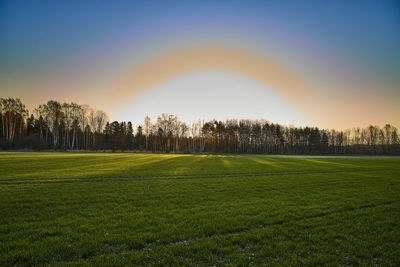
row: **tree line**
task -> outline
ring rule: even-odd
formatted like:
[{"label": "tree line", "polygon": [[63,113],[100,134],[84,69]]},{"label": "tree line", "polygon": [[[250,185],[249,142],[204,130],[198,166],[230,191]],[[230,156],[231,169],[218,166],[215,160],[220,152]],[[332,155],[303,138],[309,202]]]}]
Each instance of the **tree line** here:
[{"label": "tree line", "polygon": [[145,118],[143,123],[134,129],[131,122],[109,121],[107,114],[103,111],[91,108],[87,105],[80,105],[76,103],[62,103],[52,100],[39,106],[30,114],[20,99],[12,98],[0,98],[0,149],[9,149],[55,150],[116,151],[146,151],[166,153],[248,153],[271,154],[365,154],[400,155],[400,141],[398,129],[392,125],[387,124],[382,127],[371,125],[365,128],[355,128],[342,131],[331,129],[320,129],[316,127],[299,127],[285,126],[264,120],[234,119],[223,121],[213,120],[209,121],[199,120],[189,125],[181,121],[175,115],[161,114],[154,123],[149,117]]}]

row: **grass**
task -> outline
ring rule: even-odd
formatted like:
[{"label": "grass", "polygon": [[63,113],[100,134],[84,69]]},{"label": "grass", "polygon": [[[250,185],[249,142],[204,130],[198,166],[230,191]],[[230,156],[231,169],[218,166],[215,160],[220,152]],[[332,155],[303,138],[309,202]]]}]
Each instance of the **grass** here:
[{"label": "grass", "polygon": [[59,265],[184,265],[303,265],[331,265],[400,266],[400,157],[336,157],[232,155],[199,155],[60,153],[5,153],[0,153],[0,266]]}]

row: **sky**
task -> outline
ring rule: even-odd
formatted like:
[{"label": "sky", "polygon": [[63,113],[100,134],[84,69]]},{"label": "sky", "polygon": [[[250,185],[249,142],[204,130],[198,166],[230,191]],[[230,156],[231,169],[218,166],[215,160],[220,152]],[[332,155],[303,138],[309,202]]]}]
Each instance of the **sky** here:
[{"label": "sky", "polygon": [[0,0],[0,97],[19,97],[30,111],[51,99],[66,102],[75,102],[104,110],[112,120],[132,121],[135,126],[142,123],[145,115],[150,115],[153,122],[160,113],[174,114],[189,123],[198,119],[263,119],[288,125],[343,129],[372,124],[381,125],[388,123],[400,127],[400,5],[398,1],[340,1],[103,1],[42,1]]}]

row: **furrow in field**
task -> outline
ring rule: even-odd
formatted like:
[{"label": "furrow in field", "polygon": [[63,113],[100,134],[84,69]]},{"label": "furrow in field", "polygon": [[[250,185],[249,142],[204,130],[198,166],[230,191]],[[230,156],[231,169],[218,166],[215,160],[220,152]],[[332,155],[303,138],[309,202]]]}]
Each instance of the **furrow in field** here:
[{"label": "furrow in field", "polygon": [[[168,242],[152,242],[138,248],[133,248],[124,250],[124,252],[134,251],[136,252],[143,253],[157,247],[157,246],[170,247],[183,244],[188,245],[199,242],[209,239],[227,236],[236,236],[244,233],[261,230],[270,227],[278,226],[292,223],[299,222],[311,219],[316,219],[321,218],[332,215],[349,212],[355,212],[361,210],[365,210],[380,207],[397,203],[399,203],[400,201],[387,201],[382,203],[363,205],[364,206],[343,208],[324,212],[321,212],[317,214],[284,220],[278,221],[273,223],[265,224],[259,224],[252,227],[247,228],[243,229],[239,229],[235,231],[224,232],[220,232],[212,234],[194,237],[189,237],[185,239],[181,239]],[[97,256],[93,254],[93,256],[86,259],[87,260],[90,258]]]},{"label": "furrow in field", "polygon": [[87,182],[117,182],[140,181],[174,180],[206,179],[225,178],[241,178],[246,177],[269,176],[295,175],[304,174],[315,174],[336,173],[368,171],[368,172],[375,171],[389,171],[392,169],[366,168],[361,169],[328,170],[289,171],[277,172],[251,172],[229,173],[200,174],[170,175],[135,176],[123,177],[109,177],[111,178],[103,177],[79,178],[47,178],[43,179],[39,178],[19,179],[4,179],[0,180],[0,184],[5,185],[34,184],[53,183],[64,183]]},{"label": "furrow in field", "polygon": [[[303,221],[303,220],[320,218],[331,215],[336,214],[348,212],[352,212],[360,210],[369,209],[381,206],[389,205],[400,202],[400,201],[387,201],[381,203],[364,205],[359,207],[355,207],[343,208],[334,210],[327,212],[322,212],[318,214],[301,217],[289,219],[290,220],[284,221],[282,220],[277,222],[263,225],[263,224],[254,226],[249,228],[237,230],[238,231],[223,232],[207,235],[208,236],[195,237],[183,240],[180,240],[168,243],[160,244],[161,245],[173,246],[179,244],[186,242],[200,241],[203,240],[219,236],[233,235],[237,235],[241,233],[262,229],[269,227],[297,222]],[[147,246],[150,247],[154,244],[152,243]],[[147,247],[143,248],[144,249]]]}]

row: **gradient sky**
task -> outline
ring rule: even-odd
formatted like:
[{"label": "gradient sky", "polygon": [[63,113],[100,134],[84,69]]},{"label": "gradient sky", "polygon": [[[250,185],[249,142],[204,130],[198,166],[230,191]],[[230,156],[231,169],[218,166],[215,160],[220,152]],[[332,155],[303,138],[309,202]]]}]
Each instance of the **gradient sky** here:
[{"label": "gradient sky", "polygon": [[400,5],[398,1],[178,1],[34,1],[4,1],[0,2],[0,97],[20,97],[30,110],[50,99],[76,102],[105,110],[112,120],[130,120],[137,126],[147,113],[154,119],[159,112],[172,113],[189,122],[196,119],[261,118],[280,123],[342,129],[350,127],[389,123],[400,127]]}]

